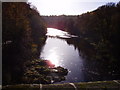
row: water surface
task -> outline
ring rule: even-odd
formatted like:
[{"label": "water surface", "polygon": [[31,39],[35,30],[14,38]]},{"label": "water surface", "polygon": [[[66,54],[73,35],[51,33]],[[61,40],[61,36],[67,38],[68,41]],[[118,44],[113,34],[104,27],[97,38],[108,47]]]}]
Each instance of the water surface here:
[{"label": "water surface", "polygon": [[[76,36],[72,35],[71,35],[68,33],[57,29],[49,28],[48,29],[47,38],[45,46],[44,46],[42,51],[40,57],[46,60],[50,60],[56,66],[60,66],[68,69],[69,71],[68,75],[66,76],[66,80],[61,82],[61,83],[70,82],[75,82],[90,81],[107,80],[118,79],[120,74],[115,70],[118,68],[111,68],[111,63],[107,61],[103,61],[91,60],[89,59],[92,54],[93,56],[93,50],[88,43]],[[89,56],[89,58],[84,58],[87,56]]]}]

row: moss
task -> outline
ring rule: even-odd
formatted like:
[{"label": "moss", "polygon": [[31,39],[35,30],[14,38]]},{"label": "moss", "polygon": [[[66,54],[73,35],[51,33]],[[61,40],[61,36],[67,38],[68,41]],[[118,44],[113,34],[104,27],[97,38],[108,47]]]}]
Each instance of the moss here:
[{"label": "moss", "polygon": [[3,87],[3,90],[29,90],[38,89],[40,87],[37,85],[25,84],[19,84],[21,85],[16,85]]},{"label": "moss", "polygon": [[[88,82],[74,83],[77,88],[78,89],[83,90],[81,89],[86,90],[91,90],[89,89],[94,90],[94,89],[101,90],[109,90],[110,89],[117,90],[115,89],[119,90],[120,89],[120,85],[119,84],[114,82],[115,81],[97,81],[95,82]],[[65,89],[74,90],[76,89],[71,85],[67,83],[63,84],[42,84],[42,90],[65,90],[63,89],[67,90]],[[19,90],[17,89],[27,90],[40,89],[40,85],[38,84],[23,84],[19,85],[5,86],[2,88],[5,90],[12,90],[16,89]],[[120,82],[119,79],[118,82]]]},{"label": "moss", "polygon": [[50,84],[48,85],[43,85],[44,90],[45,89],[49,89],[47,88],[51,89],[55,89],[53,88],[60,90],[65,89],[69,89],[67,88],[72,89],[74,89],[74,87],[69,84]]},{"label": "moss", "polygon": [[115,82],[111,81],[99,81],[95,82],[91,82],[79,83],[76,84],[75,83],[76,87],[81,88],[120,88],[120,86],[118,86]]}]

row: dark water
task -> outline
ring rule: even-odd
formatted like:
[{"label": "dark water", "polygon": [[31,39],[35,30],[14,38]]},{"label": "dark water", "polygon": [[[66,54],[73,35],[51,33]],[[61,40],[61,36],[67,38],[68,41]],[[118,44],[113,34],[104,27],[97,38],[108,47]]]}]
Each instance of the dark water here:
[{"label": "dark water", "polygon": [[73,35],[71,35],[66,32],[61,31],[56,29],[48,28],[47,38],[45,46],[44,46],[42,51],[40,57],[44,59],[49,60],[54,64],[57,66],[61,66],[68,69],[69,71],[68,75],[66,76],[66,80],[64,81],[62,81],[62,83],[67,82],[75,82],[90,81],[107,80],[120,79],[119,66],[115,65],[115,63],[114,62],[101,60],[99,61],[93,59],[89,59],[93,56],[94,56],[95,51],[94,50],[89,44],[89,43],[82,39]]}]

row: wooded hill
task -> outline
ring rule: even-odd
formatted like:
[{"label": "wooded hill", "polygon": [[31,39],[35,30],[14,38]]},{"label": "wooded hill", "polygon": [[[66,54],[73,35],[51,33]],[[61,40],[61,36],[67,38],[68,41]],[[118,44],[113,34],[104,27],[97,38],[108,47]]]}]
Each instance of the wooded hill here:
[{"label": "wooded hill", "polygon": [[[116,3],[118,4],[113,3],[109,3],[105,5],[99,7],[95,10],[94,11],[85,13],[81,15],[73,16],[62,15],[60,16],[42,16],[47,24],[48,27],[58,28],[59,29],[64,30],[72,34],[74,34],[85,39],[86,40],[92,45],[93,45],[96,50],[96,54],[97,54],[95,58],[102,60],[100,59],[115,61],[115,62],[119,60],[120,58],[119,54],[120,52],[120,32],[120,19],[119,21],[120,15],[120,2]],[[97,57],[97,55],[102,55],[102,57]]]},{"label": "wooded hill", "polygon": [[46,37],[45,35],[47,30],[46,26],[38,12],[35,7],[34,7],[27,3],[23,2],[3,2],[2,5],[2,58],[3,76],[3,85],[5,84],[20,83],[22,79],[21,78],[24,72],[24,62],[32,60],[35,58],[38,58],[40,54],[40,50],[43,45],[44,45]]}]

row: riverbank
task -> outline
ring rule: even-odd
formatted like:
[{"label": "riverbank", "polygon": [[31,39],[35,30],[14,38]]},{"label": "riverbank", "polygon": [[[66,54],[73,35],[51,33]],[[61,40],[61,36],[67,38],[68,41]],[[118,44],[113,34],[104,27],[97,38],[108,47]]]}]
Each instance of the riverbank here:
[{"label": "riverbank", "polygon": [[111,81],[102,81],[88,82],[73,83],[58,84],[26,84],[12,85],[3,86],[3,90],[14,90],[12,89],[16,90],[20,89],[21,90],[34,90],[32,89],[39,90],[65,90],[63,89],[67,90],[65,89],[74,90],[88,90],[92,89],[91,90],[95,89],[96,90],[96,89],[99,90],[97,89],[102,90],[110,90],[108,89],[113,90],[120,90],[120,80],[115,80]]}]

